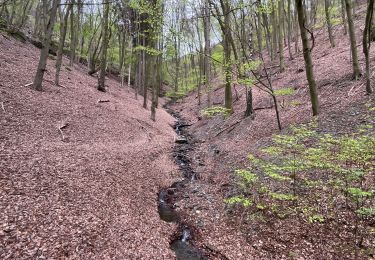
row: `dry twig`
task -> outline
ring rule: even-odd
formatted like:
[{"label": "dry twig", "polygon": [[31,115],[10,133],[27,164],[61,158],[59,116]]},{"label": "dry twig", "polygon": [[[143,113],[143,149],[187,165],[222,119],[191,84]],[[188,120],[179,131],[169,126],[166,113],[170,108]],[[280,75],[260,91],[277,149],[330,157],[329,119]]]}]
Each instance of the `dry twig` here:
[{"label": "dry twig", "polygon": [[229,129],[230,131],[231,129],[229,128],[233,127],[233,128],[238,124],[242,122],[242,120],[243,119],[239,120],[232,124],[227,127],[226,127],[217,133],[215,136],[216,137],[225,131]]},{"label": "dry twig", "polygon": [[4,113],[7,112],[5,110],[4,103],[5,102],[1,102],[1,107]]},{"label": "dry twig", "polygon": [[110,102],[110,100],[103,100],[99,99],[98,102],[99,103],[103,103]]},{"label": "dry twig", "polygon": [[59,131],[62,137],[62,141],[66,140],[65,139],[63,132],[61,128],[58,128]]},{"label": "dry twig", "polygon": [[59,127],[58,125],[58,129],[62,137],[62,141],[66,140],[65,139],[65,137],[62,130],[67,127],[69,126],[69,124],[65,122],[66,123],[62,123]]}]

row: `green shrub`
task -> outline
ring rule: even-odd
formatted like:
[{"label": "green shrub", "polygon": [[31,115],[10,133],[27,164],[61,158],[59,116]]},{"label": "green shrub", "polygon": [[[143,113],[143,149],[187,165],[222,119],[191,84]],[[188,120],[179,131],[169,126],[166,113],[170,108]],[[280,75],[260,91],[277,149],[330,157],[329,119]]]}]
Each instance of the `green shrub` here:
[{"label": "green shrub", "polygon": [[211,106],[213,107],[209,107],[203,110],[202,113],[203,116],[212,117],[218,115],[224,115],[224,117],[228,117],[230,114],[230,110],[224,107],[220,106]]}]

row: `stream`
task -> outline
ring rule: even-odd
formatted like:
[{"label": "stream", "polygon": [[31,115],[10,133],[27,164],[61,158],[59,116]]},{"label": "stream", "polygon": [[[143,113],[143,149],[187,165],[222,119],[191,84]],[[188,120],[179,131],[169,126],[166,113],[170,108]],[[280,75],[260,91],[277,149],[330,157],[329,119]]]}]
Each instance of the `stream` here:
[{"label": "stream", "polygon": [[175,130],[177,134],[176,143],[173,152],[175,162],[179,167],[183,175],[183,180],[174,183],[168,188],[160,189],[158,196],[158,211],[161,219],[166,222],[175,222],[178,226],[178,233],[175,239],[170,242],[170,247],[175,253],[178,260],[199,260],[206,259],[202,250],[196,247],[190,242],[193,238],[194,233],[192,227],[183,222],[181,217],[176,210],[175,204],[179,199],[177,193],[181,193],[189,182],[197,180],[197,176],[191,167],[191,163],[187,153],[195,148],[191,142],[191,137],[187,135],[184,129],[190,125],[186,124],[181,118],[179,114],[167,109],[168,112],[177,119],[175,126]]}]

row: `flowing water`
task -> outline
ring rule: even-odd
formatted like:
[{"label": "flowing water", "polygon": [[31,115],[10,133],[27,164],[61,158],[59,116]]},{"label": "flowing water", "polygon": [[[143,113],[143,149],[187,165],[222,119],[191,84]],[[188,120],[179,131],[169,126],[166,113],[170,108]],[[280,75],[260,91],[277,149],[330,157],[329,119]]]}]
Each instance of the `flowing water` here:
[{"label": "flowing water", "polygon": [[178,114],[173,114],[177,119],[175,130],[178,136],[176,140],[176,145],[174,151],[174,156],[175,160],[183,174],[184,180],[175,183],[169,188],[161,190],[158,195],[158,210],[160,218],[164,221],[177,223],[181,230],[181,233],[178,238],[172,241],[170,245],[171,249],[175,252],[178,260],[200,260],[205,259],[203,252],[188,241],[192,239],[192,230],[188,226],[181,222],[181,218],[180,217],[175,209],[174,201],[175,199],[174,195],[176,190],[180,191],[184,189],[189,181],[193,181],[197,180],[197,174],[192,170],[188,153],[192,148],[193,145],[189,144],[188,138],[184,134],[183,128],[189,126],[189,125],[183,123]]}]

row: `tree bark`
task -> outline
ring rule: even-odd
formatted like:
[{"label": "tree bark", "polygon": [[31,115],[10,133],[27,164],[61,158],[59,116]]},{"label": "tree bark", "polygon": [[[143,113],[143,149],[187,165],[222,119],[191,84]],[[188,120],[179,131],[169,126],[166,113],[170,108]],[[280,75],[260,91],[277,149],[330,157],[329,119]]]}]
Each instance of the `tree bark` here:
[{"label": "tree bark", "polygon": [[349,31],[349,35],[351,48],[352,59],[353,75],[353,79],[358,80],[358,79],[361,75],[361,73],[358,60],[357,49],[355,31],[355,29],[352,15],[352,11],[351,0],[345,0],[345,4],[347,17]]},{"label": "tree bark", "polygon": [[[263,12],[262,15],[262,17],[265,29],[267,51],[269,56],[272,57],[273,55],[273,50],[271,44],[271,34],[268,22],[267,14]],[[259,0],[258,1],[259,5],[261,5],[261,1]]]},{"label": "tree bark", "polygon": [[303,52],[305,64],[306,74],[309,86],[311,103],[312,105],[313,116],[319,115],[319,105],[317,89],[313,70],[313,66],[311,56],[311,49],[309,46],[309,41],[307,35],[306,23],[306,19],[302,0],[295,0],[298,17],[299,24],[301,36],[303,48]]},{"label": "tree bark", "polygon": [[277,57],[278,41],[277,36],[278,38],[278,31],[279,29],[277,25],[277,16],[276,7],[274,1],[275,0],[271,0],[272,12],[270,16],[271,16],[272,30],[272,41],[271,50],[272,48],[271,56],[271,60],[273,60]]},{"label": "tree bark", "polygon": [[373,16],[374,0],[369,0],[368,3],[367,11],[366,15],[365,26],[363,34],[363,52],[365,56],[366,66],[366,93],[370,95],[373,91],[371,86],[370,75],[370,66],[369,55],[369,51],[371,44],[371,38],[372,38],[371,34],[371,30],[373,18]]},{"label": "tree bark", "polygon": [[254,115],[253,102],[253,98],[252,89],[251,87],[247,87],[250,89],[247,90],[247,94],[246,105],[245,117],[248,117]]},{"label": "tree bark", "polygon": [[230,113],[233,111],[232,102],[232,87],[231,56],[231,52],[230,33],[231,35],[230,28],[230,5],[229,0],[220,0],[221,3],[224,16],[224,49],[225,71],[225,78],[226,82],[225,87],[225,108],[227,108]]},{"label": "tree bark", "polygon": [[[35,77],[34,78],[33,85],[34,89],[39,90],[37,91],[42,91],[42,83],[44,75],[46,68],[49,51],[52,35],[53,31],[53,27],[55,22],[57,10],[60,0],[53,0],[52,3],[52,8],[51,8],[49,20],[45,28],[45,32],[43,35],[44,38],[42,42],[43,42],[43,47],[40,53],[40,57]],[[43,8],[43,10],[47,10],[48,1],[44,0],[43,4],[47,8]]]},{"label": "tree bark", "polygon": [[211,55],[211,44],[210,39],[211,23],[209,5],[209,1],[205,0],[204,13],[204,24],[203,22],[204,30],[204,37],[205,41],[204,54],[204,82],[206,87],[207,93],[207,106],[210,107],[211,105],[211,89],[210,85],[211,77],[211,64],[209,58]]},{"label": "tree bark", "polygon": [[59,44],[57,52],[56,62],[55,69],[56,67],[55,80],[55,85],[59,86],[59,79],[62,62],[63,53],[63,49],[65,41],[67,29],[67,22],[71,8],[72,5],[69,5],[66,7],[65,14],[60,16],[62,18],[60,22],[61,22],[60,27],[60,35]]},{"label": "tree bark", "polygon": [[279,36],[278,42],[279,46],[279,58],[280,72],[285,72],[284,55],[283,35],[284,13],[283,0],[279,0],[278,3],[278,10],[279,22],[278,26]]},{"label": "tree bark", "polygon": [[69,66],[73,66],[74,61],[75,57],[75,42],[76,36],[75,29],[76,31],[75,24],[75,14],[74,10],[75,4],[76,3],[75,0],[71,0],[72,7],[70,17],[70,59]]},{"label": "tree bark", "polygon": [[341,10],[342,20],[344,28],[344,35],[347,35],[348,28],[347,27],[346,15],[345,0],[340,0],[341,2]]},{"label": "tree bark", "polygon": [[333,48],[335,47],[335,43],[333,34],[332,30],[332,26],[330,16],[330,4],[329,0],[324,0],[325,6],[325,13],[327,26],[328,34],[331,46]]},{"label": "tree bark", "polygon": [[292,60],[293,58],[293,56],[291,48],[291,44],[292,30],[291,25],[292,21],[291,8],[291,0],[288,0],[288,7],[287,5],[288,13],[287,24],[288,36],[287,34],[288,41],[288,45],[289,59]]},{"label": "tree bark", "polygon": [[98,81],[98,85],[97,89],[100,91],[105,92],[105,81],[106,69],[107,55],[107,51],[109,40],[109,30],[108,26],[109,14],[109,10],[110,8],[109,3],[107,3],[103,0],[104,11],[103,20],[103,24],[102,22],[103,28],[102,49],[100,61],[100,71]]}]

